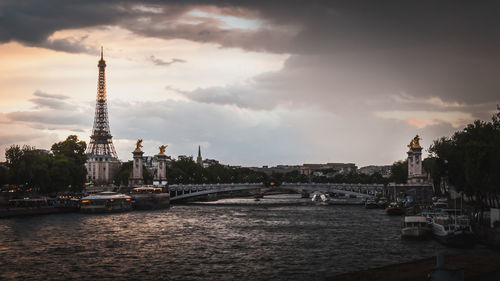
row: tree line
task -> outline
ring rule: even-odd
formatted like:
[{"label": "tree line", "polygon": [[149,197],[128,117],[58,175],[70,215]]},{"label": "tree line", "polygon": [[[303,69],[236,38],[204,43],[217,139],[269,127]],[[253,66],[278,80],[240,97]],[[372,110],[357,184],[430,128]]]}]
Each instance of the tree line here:
[{"label": "tree line", "polygon": [[[278,183],[282,182],[299,183],[315,182],[324,183],[361,183],[366,184],[375,183],[386,184],[391,180],[383,177],[379,172],[372,175],[367,175],[358,173],[342,174],[336,174],[337,171],[330,169],[330,171],[324,171],[329,175],[312,175],[310,176],[303,174],[298,170],[291,171],[286,173],[276,173],[269,174],[243,167],[233,167],[217,164],[206,167],[201,166],[194,161],[192,157],[185,157],[171,161],[167,168],[167,180],[169,184],[202,184],[225,183],[266,183],[273,181]],[[127,185],[129,176],[132,168],[132,161],[123,163],[117,176],[114,181],[123,185]],[[144,175],[143,179],[146,184],[151,184],[153,180],[153,175],[144,167]]]},{"label": "tree line", "polygon": [[446,185],[450,185],[454,187],[456,191],[461,192],[469,197],[488,204],[492,206],[495,201],[498,207],[500,204],[499,198],[500,190],[500,107],[497,106],[497,113],[491,117],[491,121],[486,122],[477,120],[472,123],[467,125],[463,130],[455,132],[451,137],[442,137],[434,141],[429,150],[431,154],[427,162],[426,169],[430,174],[435,185],[442,192],[447,192]]},{"label": "tree line", "polygon": [[0,187],[8,184],[24,191],[34,191],[44,194],[53,194],[65,191],[80,191],[83,187],[85,183],[87,170],[84,165],[87,159],[85,154],[86,144],[84,141],[80,141],[76,135],[69,135],[66,140],[53,144],[50,152],[38,149],[32,146],[24,145],[25,146],[14,145],[10,146],[5,152],[6,161],[5,166],[0,167]]}]

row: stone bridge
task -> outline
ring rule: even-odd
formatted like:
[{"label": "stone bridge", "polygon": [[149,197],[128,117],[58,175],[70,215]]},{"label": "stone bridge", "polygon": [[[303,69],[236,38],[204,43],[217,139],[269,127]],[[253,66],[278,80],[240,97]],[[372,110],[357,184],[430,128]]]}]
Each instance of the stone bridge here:
[{"label": "stone bridge", "polygon": [[210,194],[213,194],[226,192],[248,190],[271,189],[284,189],[293,190],[298,193],[319,191],[325,193],[335,193],[345,195],[350,195],[365,198],[373,198],[376,192],[384,192],[384,184],[349,184],[327,183],[287,183],[285,182],[276,187],[268,187],[261,183],[240,183],[218,184],[174,185],[169,186],[170,195],[172,201]]}]

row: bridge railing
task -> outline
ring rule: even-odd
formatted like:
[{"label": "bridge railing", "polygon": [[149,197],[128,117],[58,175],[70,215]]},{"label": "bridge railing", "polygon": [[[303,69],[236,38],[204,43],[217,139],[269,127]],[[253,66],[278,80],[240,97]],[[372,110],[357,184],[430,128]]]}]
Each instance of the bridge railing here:
[{"label": "bridge railing", "polygon": [[[316,191],[338,193],[348,195],[354,195],[364,197],[369,197],[373,196],[378,192],[384,190],[384,185],[380,184],[354,184],[322,183],[292,183],[282,182],[280,188],[293,189],[299,192],[307,191],[312,192]],[[216,184],[177,184],[169,186],[172,201],[173,200],[215,193],[243,190],[249,190],[261,188],[275,188],[273,187],[268,187],[261,183],[226,183],[224,184],[218,183]]]}]

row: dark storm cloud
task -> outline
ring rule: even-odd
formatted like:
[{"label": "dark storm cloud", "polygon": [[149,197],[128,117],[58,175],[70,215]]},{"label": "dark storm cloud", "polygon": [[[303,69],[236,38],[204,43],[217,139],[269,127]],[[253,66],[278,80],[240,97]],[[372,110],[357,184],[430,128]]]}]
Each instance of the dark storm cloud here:
[{"label": "dark storm cloud", "polygon": [[[186,95],[199,102],[219,104],[231,104],[248,108],[269,109],[281,104],[297,105],[318,104],[327,108],[348,111],[360,108],[371,111],[406,109],[446,110],[447,106],[425,102],[437,97],[445,104],[464,104],[469,107],[481,104],[497,104],[500,86],[497,82],[497,75],[500,71],[500,56],[498,52],[500,45],[500,1],[265,1],[70,1],[54,0],[49,1],[3,1],[0,5],[0,42],[17,41],[28,44],[72,52],[94,52],[83,45],[82,40],[57,39],[48,44],[48,37],[56,31],[64,29],[116,25],[141,35],[169,39],[181,38],[198,42],[216,43],[223,47],[232,47],[255,51],[292,54],[282,70],[257,76],[249,85],[235,85],[196,90]],[[188,13],[195,8],[211,15],[240,17],[257,21],[261,24],[255,28],[227,27],[222,18],[198,16]],[[404,92],[415,100],[400,101],[392,99]]]},{"label": "dark storm cloud", "polygon": [[[53,0],[49,1],[7,1],[0,3],[0,42],[13,40],[32,43],[42,43],[56,30],[115,24],[142,34],[167,38],[184,38],[196,41],[218,43],[223,46],[297,53],[339,52],[359,50],[410,48],[420,45],[435,44],[453,46],[462,52],[495,51],[500,45],[500,39],[497,35],[500,29],[499,4],[494,1],[328,1],[218,1],[78,1]],[[223,15],[256,18],[262,20],[265,24],[257,30],[232,30],[219,26],[218,21],[207,17],[199,23],[189,24],[176,21],[195,7]],[[277,27],[293,27],[300,29],[296,36],[291,36],[287,42],[278,42],[285,38]]]},{"label": "dark storm cloud", "polygon": [[45,41],[38,43],[40,47],[51,49],[58,51],[62,51],[70,53],[85,53],[98,54],[98,49],[86,46],[83,41],[85,40],[87,36],[85,36],[77,40],[65,39],[46,39]]},{"label": "dark storm cloud", "polygon": [[154,57],[156,56],[151,55],[149,59],[156,65],[161,66],[167,66],[171,65],[175,63],[184,63],[188,61],[181,59],[173,58],[169,61],[165,61],[161,59]]}]

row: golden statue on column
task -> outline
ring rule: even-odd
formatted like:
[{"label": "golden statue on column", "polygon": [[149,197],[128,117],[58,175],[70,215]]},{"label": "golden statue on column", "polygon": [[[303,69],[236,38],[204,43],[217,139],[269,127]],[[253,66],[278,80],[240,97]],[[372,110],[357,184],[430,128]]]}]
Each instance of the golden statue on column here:
[{"label": "golden statue on column", "polygon": [[419,140],[421,140],[421,139],[417,134],[411,141],[409,145],[408,146],[410,151],[414,149],[415,148],[421,148],[420,143],[419,145]]},{"label": "golden statue on column", "polygon": [[165,149],[166,149],[168,145],[161,145],[159,148],[160,151],[158,155],[165,155]]},{"label": "golden statue on column", "polygon": [[140,139],[139,140],[138,139],[136,143],[136,147],[134,151],[134,152],[138,152],[143,151],[140,149],[144,146],[142,146],[142,141],[144,140]]}]

